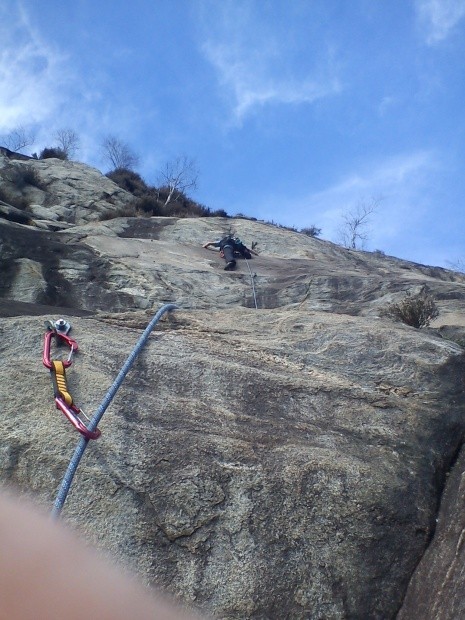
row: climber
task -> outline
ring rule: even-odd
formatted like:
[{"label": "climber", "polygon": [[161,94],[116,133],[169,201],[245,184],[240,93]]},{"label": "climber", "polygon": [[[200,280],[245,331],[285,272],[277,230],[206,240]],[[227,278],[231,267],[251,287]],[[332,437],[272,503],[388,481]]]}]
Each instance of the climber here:
[{"label": "climber", "polygon": [[258,257],[258,253],[253,250],[248,248],[238,237],[234,237],[233,242],[234,240],[234,250],[235,254],[247,259],[252,259],[252,254]]},{"label": "climber", "polygon": [[247,259],[251,259],[253,254],[258,256],[258,253],[251,249],[247,248],[239,238],[228,235],[216,241],[208,242],[202,246],[207,249],[211,246],[220,249],[220,255],[225,259],[226,263],[225,270],[231,270],[235,268],[236,264],[235,258],[240,256]]}]

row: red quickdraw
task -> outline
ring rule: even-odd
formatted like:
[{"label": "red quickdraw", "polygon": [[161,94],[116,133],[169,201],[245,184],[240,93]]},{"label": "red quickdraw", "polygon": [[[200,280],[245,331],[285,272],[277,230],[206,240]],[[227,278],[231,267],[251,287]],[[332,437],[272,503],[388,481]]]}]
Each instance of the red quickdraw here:
[{"label": "red quickdraw", "polygon": [[[78,343],[67,334],[71,328],[70,324],[62,319],[55,322],[47,321],[46,324],[47,329],[44,339],[43,364],[50,370],[54,393],[56,407],[61,410],[74,427],[84,436],[89,439],[96,439],[102,434],[98,428],[94,431],[89,430],[83,421],[80,417],[81,414],[88,419],[84,412],[75,405],[67,386],[65,369],[71,367],[73,354],[78,351]],[[64,344],[69,347],[70,351],[67,360],[51,360],[51,342],[54,337],[58,344]]]}]

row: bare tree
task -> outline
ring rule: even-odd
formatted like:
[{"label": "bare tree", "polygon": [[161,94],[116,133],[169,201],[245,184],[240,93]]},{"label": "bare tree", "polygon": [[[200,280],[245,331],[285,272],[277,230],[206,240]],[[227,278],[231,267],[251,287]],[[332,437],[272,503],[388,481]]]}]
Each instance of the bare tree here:
[{"label": "bare tree", "polygon": [[63,128],[57,130],[54,135],[54,139],[56,142],[59,149],[63,151],[68,159],[72,159],[77,152],[79,151],[80,147],[80,139],[77,133],[73,129],[67,128]]},{"label": "bare tree", "polygon": [[139,162],[139,157],[131,148],[128,144],[111,135],[104,137],[102,144],[102,155],[104,160],[114,169],[123,169],[133,170]]},{"label": "bare tree", "polygon": [[32,146],[35,141],[35,134],[31,131],[27,131],[24,126],[19,126],[14,129],[8,134],[2,137],[5,146],[11,151],[18,152],[28,146]]},{"label": "bare tree", "polygon": [[356,207],[344,213],[342,217],[343,222],[339,230],[339,236],[342,243],[345,247],[353,249],[362,249],[369,236],[370,231],[369,226],[371,220],[371,216],[375,213],[379,206],[380,198],[372,198],[367,201],[363,200],[358,203]]},{"label": "bare tree", "polygon": [[167,162],[159,173],[159,181],[162,187],[167,189],[167,197],[164,204],[166,206],[188,190],[196,188],[199,173],[194,160],[184,155]]}]

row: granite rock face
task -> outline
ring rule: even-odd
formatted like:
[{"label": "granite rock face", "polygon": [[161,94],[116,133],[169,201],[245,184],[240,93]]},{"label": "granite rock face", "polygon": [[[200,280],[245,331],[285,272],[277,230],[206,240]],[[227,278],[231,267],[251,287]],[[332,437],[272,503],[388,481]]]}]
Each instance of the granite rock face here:
[{"label": "granite rock face", "polygon": [[[151,339],[101,423],[102,437],[90,445],[65,509],[65,517],[92,541],[131,565],[149,582],[168,589],[189,603],[223,618],[392,618],[400,606],[410,577],[434,531],[438,499],[447,470],[459,446],[464,425],[463,384],[465,361],[460,347],[429,334],[368,318],[292,309],[264,310],[237,308],[218,311],[176,311]],[[54,407],[50,380],[41,364],[43,316],[2,319],[0,381],[3,389],[0,473],[3,481],[20,486],[50,505],[78,435]],[[148,317],[142,313],[71,319],[80,350],[67,376],[75,401],[88,412],[95,410],[135,343]]]},{"label": "granite rock face", "polygon": [[[255,299],[260,310],[296,304],[305,309],[337,313],[378,316],[381,308],[411,292],[415,293],[426,285],[438,302],[442,313],[441,324],[463,324],[456,312],[465,302],[465,276],[448,270],[428,267],[370,253],[351,251],[330,243],[257,222],[220,218],[185,219],[153,217],[149,218],[121,218],[74,227],[58,233],[0,220],[2,248],[1,258],[4,274],[2,297],[16,300],[13,290],[19,287],[17,262],[25,258],[42,264],[42,276],[48,288],[35,299],[37,304],[75,307],[81,310],[121,311],[127,309],[145,309],[166,301],[176,301],[186,308],[202,308],[238,306],[255,307]],[[237,271],[224,274],[224,262],[217,253],[201,248],[204,242],[218,237],[231,230],[250,246],[253,242],[260,255],[247,263],[239,259]]]},{"label": "granite rock face", "polygon": [[[13,195],[22,195],[30,202],[31,219],[59,221],[66,223],[79,224],[97,221],[131,202],[132,196],[118,186],[96,169],[81,163],[56,159],[12,159],[0,153],[0,184]],[[36,180],[34,184],[27,183],[26,172],[34,173]],[[18,182],[22,177],[26,177],[26,182]]]},{"label": "granite rock face", "polygon": [[415,617],[420,617],[425,620],[452,620],[465,617],[465,595],[463,587],[465,564],[464,534],[465,530],[465,512],[464,508],[465,486],[464,474],[465,470],[465,451],[463,446],[448,478],[439,513],[435,536],[416,569],[401,610],[398,616],[399,620],[408,620]]},{"label": "granite rock face", "polygon": [[[76,403],[88,413],[95,411],[153,313],[164,302],[175,301],[181,306],[160,323],[102,420],[102,438],[90,444],[65,507],[64,518],[93,542],[136,570],[146,582],[166,588],[188,604],[223,619],[266,618],[394,618],[403,604],[401,618],[416,617],[424,572],[407,588],[416,567],[425,563],[434,583],[438,574],[445,587],[424,605],[433,608],[451,585],[463,569],[460,519],[443,534],[436,520],[446,478],[453,487],[442,499],[448,513],[456,515],[461,505],[452,492],[460,487],[461,459],[447,477],[461,447],[465,425],[464,372],[465,276],[376,254],[346,250],[331,243],[244,219],[121,218],[85,223],[85,214],[59,195],[55,207],[42,202],[26,223],[0,218],[0,391],[1,397],[0,480],[36,497],[39,502],[50,506],[79,436],[54,405],[51,383],[41,362],[44,319],[64,317],[71,321],[80,349],[67,376]],[[432,328],[419,330],[382,318],[381,307],[425,286],[435,295],[441,313]],[[247,263],[239,260],[237,272],[224,272],[222,258],[200,245],[232,231],[261,254]],[[53,171],[53,160],[47,160],[51,179],[63,173]],[[443,550],[442,539],[452,540]]]}]

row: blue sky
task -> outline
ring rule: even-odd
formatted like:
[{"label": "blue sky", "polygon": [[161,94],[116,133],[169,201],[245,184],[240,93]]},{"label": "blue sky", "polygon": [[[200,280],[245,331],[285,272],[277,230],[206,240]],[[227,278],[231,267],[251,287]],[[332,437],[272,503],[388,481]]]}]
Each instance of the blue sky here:
[{"label": "blue sky", "polygon": [[37,133],[33,152],[50,145],[56,129],[73,128],[80,136],[82,145],[77,159],[107,171],[99,153],[102,137],[111,134],[128,143],[140,157],[139,171],[148,183],[155,183],[164,163],[183,154],[194,159],[200,172],[198,186],[191,196],[206,206],[300,227],[315,225],[322,229],[322,238],[338,242],[343,215],[378,198],[380,203],[372,219],[366,248],[426,264],[448,266],[448,262],[465,262],[465,0],[133,0],[129,3],[110,0],[3,0],[0,6],[0,135],[21,125]]}]

